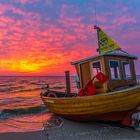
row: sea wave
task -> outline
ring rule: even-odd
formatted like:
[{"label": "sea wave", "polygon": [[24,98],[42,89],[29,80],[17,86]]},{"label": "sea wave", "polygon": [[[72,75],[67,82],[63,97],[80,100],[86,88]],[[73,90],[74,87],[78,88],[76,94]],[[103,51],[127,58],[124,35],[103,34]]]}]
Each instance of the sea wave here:
[{"label": "sea wave", "polygon": [[27,89],[22,89],[9,92],[11,93],[16,93],[23,92],[27,92],[38,91],[47,89],[47,87],[40,87],[36,88],[33,88],[29,89],[31,88]]},{"label": "sea wave", "polygon": [[21,115],[34,114],[42,112],[47,111],[45,106],[43,105],[39,106],[36,106],[27,108],[23,108],[9,109],[3,109],[0,113],[0,119],[7,119],[14,116]]},{"label": "sea wave", "polygon": [[46,86],[48,84],[44,83],[41,82],[42,83],[38,82],[29,82],[28,85],[35,85],[42,86]]},{"label": "sea wave", "polygon": [[3,86],[1,87],[8,86],[13,86],[15,84],[9,83],[0,83],[0,87]]},{"label": "sea wave", "polygon": [[24,92],[35,91],[47,89],[48,88],[44,86],[43,88],[43,86],[41,87],[28,88],[23,86],[19,86],[15,87],[3,88],[0,88],[0,92],[4,92],[15,93]]},{"label": "sea wave", "polygon": [[0,88],[0,92],[11,92],[15,90],[22,89],[25,87],[23,86],[10,86],[12,87],[4,88]]},{"label": "sea wave", "polygon": [[[35,87],[33,88],[21,86],[14,87],[4,88],[0,88],[0,92],[6,92],[13,93],[26,92],[39,91],[47,89],[48,88],[45,84],[45,86]],[[49,89],[58,90],[66,88],[63,86],[53,86],[55,87],[52,87]]]}]

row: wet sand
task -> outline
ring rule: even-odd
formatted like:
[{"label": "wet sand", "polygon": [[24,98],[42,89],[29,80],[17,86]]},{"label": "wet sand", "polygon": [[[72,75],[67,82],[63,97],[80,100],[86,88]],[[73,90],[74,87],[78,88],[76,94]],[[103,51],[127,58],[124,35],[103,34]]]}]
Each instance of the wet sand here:
[{"label": "wet sand", "polygon": [[30,132],[6,133],[0,133],[0,140],[73,140],[71,139],[76,140],[140,140],[140,132],[128,127],[123,127],[119,125],[115,124],[100,123],[96,122],[91,122],[81,123],[64,120],[64,121],[61,127],[45,129],[45,131]]}]

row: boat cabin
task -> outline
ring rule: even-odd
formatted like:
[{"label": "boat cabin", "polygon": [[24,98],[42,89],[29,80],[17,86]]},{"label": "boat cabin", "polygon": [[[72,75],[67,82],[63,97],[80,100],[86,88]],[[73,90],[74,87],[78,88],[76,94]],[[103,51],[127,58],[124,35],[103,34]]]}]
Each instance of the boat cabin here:
[{"label": "boat cabin", "polygon": [[125,53],[120,53],[114,52],[116,53],[110,53],[100,54],[93,56],[77,61],[70,63],[73,65],[75,65],[79,79],[80,85],[81,88],[85,87],[86,84],[99,72],[101,72],[108,76],[108,78],[107,82],[103,83],[99,82],[96,78],[93,80],[93,82],[97,90],[97,93],[100,93],[112,91],[122,88],[132,86],[136,84],[136,77],[134,64],[134,60],[138,59],[136,58],[138,57]]}]

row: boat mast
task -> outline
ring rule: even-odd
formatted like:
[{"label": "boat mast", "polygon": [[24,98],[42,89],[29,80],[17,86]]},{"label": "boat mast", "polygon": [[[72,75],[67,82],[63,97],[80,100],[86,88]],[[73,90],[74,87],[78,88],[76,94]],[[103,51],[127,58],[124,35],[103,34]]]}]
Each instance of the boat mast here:
[{"label": "boat mast", "polygon": [[99,32],[100,28],[99,27],[95,25],[94,28],[95,29],[97,30],[97,34],[98,44],[97,53],[98,51],[100,55],[100,45],[99,36]]},{"label": "boat mast", "polygon": [[99,36],[99,32],[100,28],[98,27],[97,16],[97,11],[96,6],[97,8],[97,4],[96,0],[95,1],[95,8],[94,6],[95,12],[94,11],[95,20],[95,24],[94,29],[98,30],[97,31],[97,34],[98,44],[97,53],[98,51],[100,55],[100,47]]}]

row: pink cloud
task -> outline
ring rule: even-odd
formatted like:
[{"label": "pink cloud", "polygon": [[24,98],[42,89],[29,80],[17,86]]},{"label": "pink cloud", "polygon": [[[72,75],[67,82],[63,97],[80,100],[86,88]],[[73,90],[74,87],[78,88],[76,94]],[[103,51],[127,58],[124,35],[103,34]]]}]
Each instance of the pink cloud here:
[{"label": "pink cloud", "polygon": [[138,20],[134,17],[129,17],[131,16],[127,17],[120,17],[113,20],[112,23],[118,25],[130,23],[136,23],[137,21]]},{"label": "pink cloud", "polygon": [[123,13],[127,12],[127,14],[132,5],[130,5],[127,3],[124,4],[120,3],[122,4],[118,4],[114,7],[117,9],[119,9],[119,12],[123,12]]},{"label": "pink cloud", "polygon": [[52,5],[53,4],[53,0],[45,0],[46,4],[48,5]]},{"label": "pink cloud", "polygon": [[16,1],[21,3],[24,4],[30,1],[26,0],[16,0]]},{"label": "pink cloud", "polygon": [[[88,24],[83,22],[83,17],[81,16],[77,17],[75,16],[78,12],[78,7],[70,5],[63,5],[60,11],[60,16],[56,19],[56,23],[51,23],[50,18],[46,17],[48,22],[41,22],[42,16],[37,12],[28,12],[24,10],[7,4],[3,5],[0,4],[0,8],[3,8],[0,12],[0,25],[1,29],[0,34],[0,48],[4,54],[0,54],[0,72],[4,74],[10,74],[39,75],[47,75],[51,74],[62,75],[65,70],[71,70],[74,75],[76,70],[70,64],[70,62],[96,54],[97,40],[96,36],[96,32],[93,28],[93,24]],[[119,38],[118,34],[122,31],[118,27],[120,26],[106,26],[105,23],[102,27],[108,34],[114,38]],[[128,22],[133,23],[137,22],[135,18],[119,18],[112,21],[114,22],[112,23],[122,21],[119,23],[124,24]],[[134,38],[134,36],[139,37],[139,32],[132,32],[132,30],[128,30],[133,34],[126,33],[121,39]],[[16,14],[22,15],[22,19],[16,19],[15,17],[5,16],[4,13],[9,10]],[[107,17],[103,16],[99,18],[99,22],[106,23],[107,21]],[[51,4],[52,1],[46,0],[46,4]],[[25,3],[28,1],[24,0],[23,3]],[[128,43],[128,49],[130,46]]]},{"label": "pink cloud", "polygon": [[[63,25],[63,28],[59,28],[58,26],[54,24],[44,23],[44,27],[46,27],[44,31],[41,31],[39,27],[42,23],[40,21],[40,17],[37,13],[36,19],[37,17],[37,20],[32,20],[32,13],[27,13],[23,11],[18,11],[17,9],[11,8],[15,13],[17,12],[23,15],[25,17],[21,20],[15,20],[14,18],[10,17],[9,18],[1,17],[0,20],[2,20],[7,23],[10,23],[8,28],[7,29],[4,23],[3,28],[4,33],[5,31],[5,37],[4,34],[0,37],[3,39],[6,37],[8,40],[6,44],[8,45],[3,45],[3,51],[6,51],[6,55],[2,56],[1,56],[1,60],[0,69],[2,66],[3,70],[3,74],[5,69],[6,72],[9,71],[9,74],[13,72],[13,74],[17,73],[18,74],[40,74],[38,73],[44,74],[48,74],[57,70],[56,74],[61,74],[61,76],[65,69],[69,69],[73,71],[74,73],[74,70],[70,65],[69,63],[72,58],[74,54],[76,60],[76,56],[79,58],[79,55],[75,55],[76,51],[75,50],[75,54],[71,49],[67,47],[67,44],[78,41],[77,40],[77,39],[86,40],[86,35],[84,35],[84,31],[86,30],[85,25],[81,23],[80,19],[75,19],[75,23],[71,25],[74,27],[73,28],[72,31],[66,31],[70,25],[66,23],[72,23],[72,19],[65,19],[65,21]],[[88,55],[88,51],[85,53],[84,47],[83,49],[83,58],[87,53]],[[9,30],[10,27],[10,31],[15,31],[11,34],[8,34]],[[81,45],[79,49],[82,49]],[[86,45],[82,45],[85,46],[86,48]],[[79,47],[79,45],[76,46]],[[90,49],[89,52],[91,52]]]},{"label": "pink cloud", "polygon": [[[97,16],[97,17],[95,20],[95,16],[91,16],[90,20],[93,21],[94,25],[97,19],[97,23],[103,23],[101,24],[106,23],[107,23],[108,20],[106,15],[102,16]],[[108,12],[108,14],[109,14],[109,13]]]},{"label": "pink cloud", "polygon": [[75,5],[72,5],[62,4],[60,11],[60,19],[63,18],[69,17],[68,18],[75,16],[79,13],[79,7]]},{"label": "pink cloud", "polygon": [[40,1],[38,0],[17,0],[15,1],[22,3],[20,4],[31,3],[35,3]]}]

